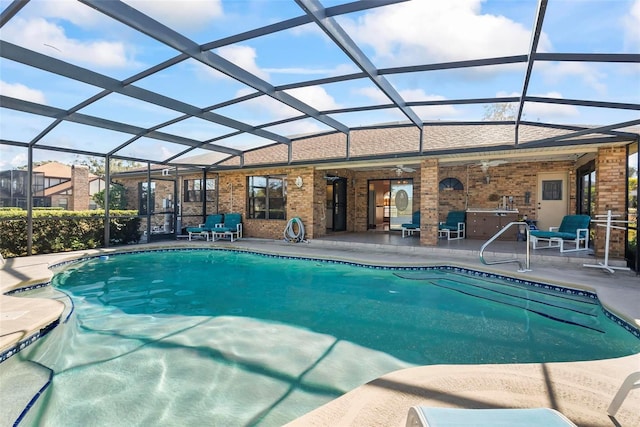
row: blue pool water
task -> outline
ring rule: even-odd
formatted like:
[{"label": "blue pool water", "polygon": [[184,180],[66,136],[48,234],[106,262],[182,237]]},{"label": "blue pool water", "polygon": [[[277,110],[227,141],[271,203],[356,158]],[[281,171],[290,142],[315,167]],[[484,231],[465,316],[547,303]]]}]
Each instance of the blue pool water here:
[{"label": "blue pool water", "polygon": [[69,321],[22,353],[55,372],[51,385],[21,425],[87,425],[87,416],[93,425],[226,425],[282,425],[357,386],[393,370],[425,364],[467,364],[569,361],[618,357],[640,352],[640,339],[606,317],[594,295],[559,292],[453,270],[374,269],[338,263],[280,258],[224,250],[152,252],[97,258],[72,265],[54,276],[52,284],[70,297],[74,308]]}]

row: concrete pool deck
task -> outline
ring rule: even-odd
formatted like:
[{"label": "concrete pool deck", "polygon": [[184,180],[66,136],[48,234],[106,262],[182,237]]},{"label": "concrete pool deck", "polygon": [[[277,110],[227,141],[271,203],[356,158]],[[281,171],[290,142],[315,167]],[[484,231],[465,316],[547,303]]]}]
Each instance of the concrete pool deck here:
[{"label": "concrete pool deck", "polygon": [[[418,405],[475,408],[499,408],[550,407],[560,411],[579,426],[640,426],[640,390],[631,391],[614,420],[606,414],[606,409],[626,376],[640,369],[640,353],[623,358],[584,362],[489,365],[438,365],[412,368],[390,373],[358,388],[292,422],[289,426],[403,426],[410,406]],[[262,239],[243,239],[235,242],[168,242],[111,249],[82,251],[8,259],[0,270],[0,350],[5,349],[46,326],[59,317],[65,307],[59,302],[46,299],[24,298],[4,295],[13,289],[46,282],[53,276],[50,265],[77,258],[121,251],[148,250],[163,247],[223,247],[305,257],[329,258],[385,265],[454,265],[538,281],[595,291],[603,305],[610,311],[640,329],[640,278],[633,272],[620,270],[612,274],[598,268],[587,268],[582,265],[598,261],[583,255],[559,257],[548,251],[532,254],[531,272],[517,273],[517,264],[481,265],[477,255],[477,247],[443,247],[439,248],[320,239],[298,244]],[[486,259],[504,258],[505,251],[497,250],[486,254]]]}]

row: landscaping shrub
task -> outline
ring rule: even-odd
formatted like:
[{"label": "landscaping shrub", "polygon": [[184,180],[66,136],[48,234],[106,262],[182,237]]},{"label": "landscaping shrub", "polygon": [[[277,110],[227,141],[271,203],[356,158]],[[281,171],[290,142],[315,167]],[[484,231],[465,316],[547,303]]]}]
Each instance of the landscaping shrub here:
[{"label": "landscaping shrub", "polygon": [[[32,254],[40,254],[97,248],[104,246],[104,211],[100,210],[82,211],[47,210],[33,210],[33,231]],[[0,210],[0,251],[5,258],[27,255],[27,231],[26,210]],[[140,221],[135,210],[122,210],[120,211],[110,211],[110,244],[127,244],[139,242],[140,238],[139,226]]]}]

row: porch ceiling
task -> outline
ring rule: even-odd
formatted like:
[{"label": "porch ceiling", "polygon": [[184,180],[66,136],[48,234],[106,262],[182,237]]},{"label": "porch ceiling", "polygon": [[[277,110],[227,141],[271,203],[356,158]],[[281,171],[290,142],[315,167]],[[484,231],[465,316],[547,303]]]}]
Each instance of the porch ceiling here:
[{"label": "porch ceiling", "polygon": [[[300,141],[312,135],[341,134],[348,141],[354,131],[401,126],[417,129],[416,151],[401,154],[386,152],[364,160],[345,152],[343,158],[320,165],[321,170],[340,165],[362,170],[400,165],[416,168],[424,156],[435,156],[444,164],[466,164],[483,158],[526,162],[533,158],[568,159],[594,150],[596,145],[627,142],[638,138],[640,119],[640,14],[640,0],[601,1],[555,0],[427,2],[423,0],[294,0],[255,0],[110,1],[90,0],[47,2],[23,0],[0,0],[0,125],[1,170],[36,151],[42,156],[97,156],[167,165],[194,165],[216,169],[243,168],[246,153],[274,146],[286,146],[289,164]],[[480,144],[480,138],[498,141],[496,148]],[[465,139],[453,145],[454,136]]]}]

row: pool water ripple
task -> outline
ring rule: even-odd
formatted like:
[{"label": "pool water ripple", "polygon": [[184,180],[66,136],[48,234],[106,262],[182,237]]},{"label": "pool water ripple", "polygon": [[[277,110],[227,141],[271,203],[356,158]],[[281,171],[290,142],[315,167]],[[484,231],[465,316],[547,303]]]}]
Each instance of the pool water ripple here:
[{"label": "pool water ripple", "polygon": [[[398,269],[378,270],[316,261],[270,258],[230,251],[187,251],[116,256],[74,264],[54,277],[53,284],[71,296],[76,308],[71,320],[26,350],[25,356],[55,371],[52,385],[25,418],[26,425],[85,425],[88,413],[94,425],[249,425],[280,426],[357,386],[393,370],[424,364],[542,362],[616,357],[640,351],[640,340],[604,316],[599,306],[590,298],[555,299],[550,292],[528,292],[543,301],[535,310],[549,309],[591,319],[599,332],[537,314],[527,306],[519,307],[437,286],[430,282],[455,281],[457,286],[481,286],[479,292],[496,294],[486,289],[507,285],[475,277],[463,278],[449,271],[432,271],[410,280],[397,276]],[[521,288],[503,292],[522,294]]]}]

